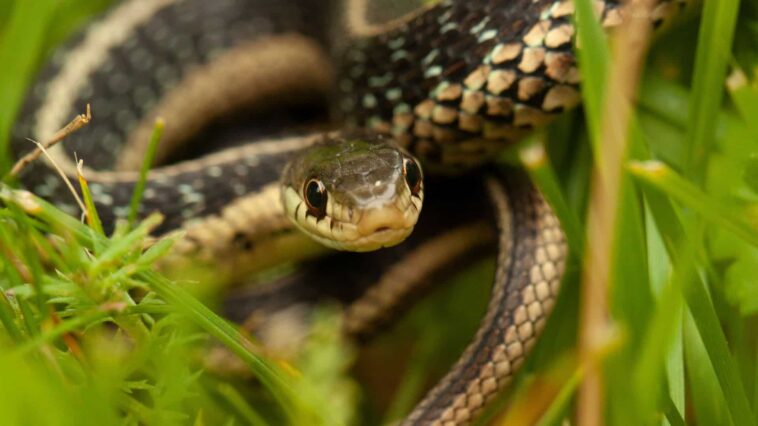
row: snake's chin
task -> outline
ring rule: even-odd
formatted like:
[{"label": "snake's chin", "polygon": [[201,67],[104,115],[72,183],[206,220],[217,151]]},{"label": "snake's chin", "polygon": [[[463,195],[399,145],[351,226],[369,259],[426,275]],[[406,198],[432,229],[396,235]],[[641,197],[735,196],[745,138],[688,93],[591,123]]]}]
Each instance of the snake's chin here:
[{"label": "snake's chin", "polygon": [[375,228],[365,234],[361,234],[359,230],[362,227],[351,224],[342,224],[344,233],[343,238],[328,237],[315,233],[298,223],[295,224],[311,238],[326,246],[337,250],[357,252],[368,252],[394,246],[403,242],[412,232],[416,224],[417,216],[413,217],[404,217],[404,221],[394,223],[391,227],[387,226]]},{"label": "snake's chin", "polygon": [[366,236],[350,241],[330,241],[325,244],[339,250],[358,252],[366,252],[373,251],[397,245],[403,242],[412,232],[415,227],[412,226],[408,228],[387,229],[376,231]]}]

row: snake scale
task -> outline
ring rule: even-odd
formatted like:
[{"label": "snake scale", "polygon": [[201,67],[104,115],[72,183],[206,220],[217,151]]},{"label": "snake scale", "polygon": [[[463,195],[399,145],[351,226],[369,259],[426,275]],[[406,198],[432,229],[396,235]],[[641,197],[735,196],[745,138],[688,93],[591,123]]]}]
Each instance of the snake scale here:
[{"label": "snake scale", "polygon": [[[573,3],[569,0],[443,0],[419,7],[396,19],[376,18],[386,11],[364,0],[323,1],[311,0],[125,0],[59,49],[32,88],[14,130],[14,152],[28,151],[27,136],[43,142],[90,102],[96,119],[49,153],[68,175],[74,172],[73,155],[84,158],[95,199],[106,223],[125,217],[135,178],[155,117],[167,117],[166,132],[156,158],[164,165],[189,142],[202,148],[233,138],[232,148],[198,158],[158,167],[151,173],[140,214],[158,210],[167,217],[159,232],[183,228],[187,236],[176,246],[176,258],[218,262],[230,278],[271,265],[306,244],[307,256],[321,250],[294,233],[277,200],[280,172],[295,153],[314,144],[320,136],[287,135],[263,141],[242,131],[216,132],[226,121],[251,124],[261,112],[275,107],[304,106],[327,101],[335,112],[331,128],[364,129],[387,137],[418,158],[430,176],[440,171],[467,170],[492,160],[504,148],[578,103],[580,78],[573,50]],[[557,295],[567,250],[558,221],[538,191],[516,174],[494,173],[484,180],[499,231],[497,269],[490,305],[475,338],[453,368],[405,419],[404,424],[469,424],[512,378],[538,337]],[[75,213],[61,182],[44,161],[32,165],[22,179],[30,189]],[[611,28],[623,22],[624,7],[615,0],[593,2],[604,27]],[[375,296],[393,285],[387,283],[355,304],[358,317],[366,317],[366,304],[382,305],[373,312],[399,304],[397,291],[389,299]],[[686,4],[684,0],[658,0],[649,19],[658,26]]]}]

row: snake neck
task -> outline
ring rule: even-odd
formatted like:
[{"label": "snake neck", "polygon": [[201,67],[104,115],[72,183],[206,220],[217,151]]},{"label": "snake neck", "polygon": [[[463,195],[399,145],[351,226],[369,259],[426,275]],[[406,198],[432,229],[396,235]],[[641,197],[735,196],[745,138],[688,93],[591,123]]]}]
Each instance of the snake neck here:
[{"label": "snake neck", "polygon": [[[579,74],[573,49],[574,27],[572,22],[573,4],[570,0],[444,0],[398,21],[394,21],[378,34],[361,36],[348,47],[339,52],[338,109],[349,125],[370,128],[393,135],[399,143],[418,156],[426,165],[467,168],[493,158],[496,152],[579,103]],[[605,28],[615,27],[623,21],[624,11],[617,1],[595,2],[598,14]],[[658,25],[684,4],[684,0],[659,0],[649,17],[652,25]]]}]

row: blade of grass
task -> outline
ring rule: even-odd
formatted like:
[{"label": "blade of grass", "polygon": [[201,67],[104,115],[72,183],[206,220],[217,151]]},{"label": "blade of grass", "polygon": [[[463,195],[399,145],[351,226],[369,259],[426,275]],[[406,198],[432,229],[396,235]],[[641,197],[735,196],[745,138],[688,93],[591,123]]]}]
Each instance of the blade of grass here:
[{"label": "blade of grass", "polygon": [[165,121],[161,118],[157,118],[155,122],[151,137],[140,171],[139,178],[136,183],[131,200],[128,221],[130,228],[133,227],[137,219],[139,208],[145,188],[148,175],[154,161],[155,155],[165,127]]},{"label": "blade of grass", "polygon": [[90,268],[90,272],[93,276],[103,272],[111,264],[117,261],[128,254],[134,252],[136,244],[147,237],[155,227],[159,225],[163,220],[161,215],[156,213],[147,218],[135,229],[122,237],[119,238],[105,248],[91,264]]},{"label": "blade of grass", "polygon": [[556,174],[550,163],[545,150],[544,142],[538,138],[520,150],[519,156],[531,179],[546,198],[558,217],[563,229],[566,234],[568,243],[573,253],[583,253],[584,246],[583,231],[578,218],[570,208],[560,188]]},{"label": "blade of grass", "polygon": [[718,226],[726,228],[744,240],[758,247],[758,229],[746,222],[743,215],[736,214],[734,210],[729,208],[722,203],[710,197],[691,183],[684,179],[664,164],[656,161],[634,162],[629,164],[628,168],[632,174],[643,182],[650,185],[655,189],[663,192],[702,215],[706,219]]},{"label": "blade of grass", "polygon": [[242,395],[230,384],[223,383],[218,385],[216,390],[245,420],[247,424],[255,426],[268,424],[261,415],[256,412],[248,403]]},{"label": "blade of grass", "polygon": [[0,248],[5,267],[3,271],[3,279],[6,281],[9,288],[21,285],[25,282],[23,275],[28,275],[24,273],[25,266],[20,264],[21,258],[19,252],[19,247],[14,241],[16,236],[9,227],[0,226]]},{"label": "blade of grass", "polygon": [[88,183],[83,174],[81,161],[77,166],[77,176],[86,209],[85,213],[88,225],[92,229],[101,236],[106,236],[99,215],[95,206],[91,192]]},{"label": "blade of grass", "polygon": [[611,357],[609,366],[618,372],[613,375],[618,381],[609,390],[616,400],[617,406],[626,404],[632,400],[623,392],[618,392],[624,383],[633,380],[632,370],[623,366],[638,359],[645,330],[652,316],[655,303],[651,289],[644,218],[644,213],[637,190],[628,174],[624,173],[620,178],[616,224],[614,231],[613,252],[609,257],[612,262],[610,288],[610,310],[614,318],[623,324],[628,340],[628,344],[618,357]]},{"label": "blade of grass", "polygon": [[562,424],[569,406],[583,377],[583,370],[577,367],[571,376],[564,384],[548,409],[544,413],[541,418],[537,423],[537,426],[549,426]]},{"label": "blade of grass", "polygon": [[304,415],[312,420],[316,412],[297,396],[289,382],[292,378],[266,359],[256,354],[251,350],[255,345],[235,328],[181,288],[154,272],[144,272],[138,275],[154,291],[163,299],[177,307],[199,326],[224,344],[250,367],[252,371],[278,402],[284,413],[292,422],[302,421]]},{"label": "blade of grass", "polygon": [[586,112],[591,143],[593,144],[593,151],[599,152],[599,144],[602,139],[601,134],[602,130],[602,112],[610,59],[610,55],[605,34],[594,12],[594,2],[590,0],[575,0],[575,18],[577,30],[576,44],[579,48],[577,54],[583,80],[582,91],[583,104]]},{"label": "blade of grass", "polygon": [[[684,331],[685,357],[694,411],[697,418],[697,424],[710,425],[742,425],[733,420],[728,410],[725,409],[727,402],[717,380],[718,373],[714,372],[705,346],[707,346],[698,334],[698,330],[691,315],[686,315]],[[752,423],[743,423],[747,425]]]},{"label": "blade of grass", "polygon": [[39,59],[47,30],[59,4],[58,0],[40,0],[38,1],[18,1],[13,3],[13,10],[0,44],[0,64],[3,64],[3,72],[0,83],[0,145],[0,175],[4,175],[10,165],[8,153],[8,137],[18,109],[30,78]]},{"label": "blade of grass", "polygon": [[669,425],[674,426],[687,426],[684,419],[679,408],[671,399],[667,398],[664,404],[664,413]]},{"label": "blade of grass", "polygon": [[[667,403],[671,403],[671,407],[666,406],[666,415],[669,421],[672,426],[681,418],[686,408],[686,400],[685,377],[683,337],[683,320],[684,313],[682,310],[679,317],[674,319],[676,322],[676,330],[671,347],[667,356],[666,365],[666,370],[668,382],[668,394]],[[675,411],[678,418],[673,420],[671,418]],[[684,423],[682,419],[681,423]]]},{"label": "blade of grass", "polygon": [[[681,306],[682,301],[681,290],[681,282],[675,282],[680,286],[674,296],[678,300],[679,310],[673,315],[669,314],[666,321],[672,323],[673,330],[669,344],[669,349],[665,355],[665,367],[666,387],[667,393],[662,396],[665,400],[664,413],[667,419],[661,423],[665,426],[683,423],[682,415],[685,411],[686,402],[684,373],[684,360],[682,334],[684,311]],[[671,276],[671,264],[662,235],[657,230],[653,216],[649,208],[650,199],[646,199],[648,208],[646,218],[646,224],[648,228],[649,256],[649,262],[651,269],[652,282],[655,283],[657,304],[656,310],[661,311],[670,299],[665,293],[672,281]],[[655,341],[650,341],[649,345],[657,345]],[[653,348],[643,348],[643,350],[656,350]],[[655,326],[656,318],[650,328]]]},{"label": "blade of grass", "polygon": [[92,242],[105,243],[105,238],[101,235],[94,235],[91,229],[72,217],[62,212],[46,201],[27,191],[10,189],[7,185],[0,185],[0,200],[17,208],[32,216],[40,219],[40,221],[55,229],[62,230],[66,234],[72,235],[79,243],[86,244],[88,248],[92,248]]},{"label": "blade of grass", "polygon": [[691,313],[706,350],[711,362],[731,416],[735,423],[739,425],[747,425],[756,424],[756,420],[751,411],[749,403],[735,362],[731,355],[728,344],[712,301],[703,282],[697,279],[687,280],[685,287],[685,296]]},{"label": "blade of grass", "polygon": [[672,318],[681,318],[683,305],[682,292],[684,274],[676,269],[674,275],[664,286],[659,295],[653,317],[646,327],[643,338],[640,353],[632,370],[632,384],[635,389],[646,389],[647,391],[633,398],[640,413],[649,413],[656,412],[659,402],[665,399],[661,395],[663,388],[661,379],[665,376],[667,358],[675,341],[675,337],[679,329],[680,325],[678,321],[672,321]]},{"label": "blade of grass", "polygon": [[[737,424],[755,424],[755,419],[750,410],[748,400],[743,387],[735,361],[731,356],[726,338],[721,328],[721,324],[703,280],[703,272],[690,274],[684,282],[684,293],[687,306],[695,325],[695,332],[701,336],[706,357],[687,355],[687,348],[699,350],[696,343],[685,323],[685,348],[688,370],[706,368],[701,364],[705,359],[715,372],[721,391],[716,394],[723,395],[732,417]],[[657,225],[662,234],[669,256],[675,264],[680,257],[679,246],[687,247],[694,244],[689,237],[696,234],[685,231],[675,212],[671,211],[671,206],[664,197],[663,202],[649,204]],[[661,196],[650,191],[645,197],[660,200]]]},{"label": "blade of grass", "polygon": [[[507,410],[503,410],[495,420],[479,424],[490,424],[500,426],[510,426],[544,424],[549,421],[546,417],[546,412],[550,411],[553,418],[565,415],[566,404],[575,390],[582,376],[582,370],[573,352],[559,359],[546,370],[534,375],[528,376],[512,398]],[[606,354],[598,354],[602,356]]]},{"label": "blade of grass", "polygon": [[39,335],[25,344],[18,347],[14,352],[15,355],[21,356],[25,356],[31,351],[46,343],[49,343],[67,333],[84,328],[89,325],[94,324],[111,316],[115,312],[112,307],[111,308],[97,309],[78,315],[69,320],[64,321],[57,326]]},{"label": "blade of grass", "polygon": [[731,57],[732,45],[740,0],[704,0],[702,19],[698,37],[698,42],[693,79],[693,94],[689,107],[689,119],[687,127],[687,140],[690,141],[685,160],[685,175],[702,185],[706,168],[707,155],[715,136],[717,117],[722,101],[728,62]]},{"label": "blade of grass", "polygon": [[23,340],[23,336],[16,323],[14,312],[4,291],[0,289],[0,321],[8,334],[17,344]]},{"label": "blade of grass", "polygon": [[27,335],[32,336],[36,336],[40,334],[41,330],[41,321],[39,316],[35,315],[28,302],[23,298],[17,298],[16,302],[18,307],[20,311],[22,321],[26,328]]}]

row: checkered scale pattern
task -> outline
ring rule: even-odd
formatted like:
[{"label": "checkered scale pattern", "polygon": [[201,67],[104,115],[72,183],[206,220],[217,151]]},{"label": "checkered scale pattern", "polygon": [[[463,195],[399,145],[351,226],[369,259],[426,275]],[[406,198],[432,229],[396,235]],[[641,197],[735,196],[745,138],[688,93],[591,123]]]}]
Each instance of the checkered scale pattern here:
[{"label": "checkered scale pattern", "polygon": [[[503,0],[481,1],[445,0],[401,25],[379,35],[356,42],[342,54],[339,108],[350,124],[369,127],[392,135],[425,163],[453,168],[466,168],[486,161],[502,148],[551,121],[554,117],[578,104],[580,78],[573,49],[575,30],[572,21],[574,6],[572,0]],[[619,1],[595,1],[596,9],[604,27],[615,27],[623,21],[624,11]],[[685,4],[685,0],[660,0],[650,16],[652,25],[659,25]]]}]

